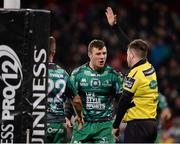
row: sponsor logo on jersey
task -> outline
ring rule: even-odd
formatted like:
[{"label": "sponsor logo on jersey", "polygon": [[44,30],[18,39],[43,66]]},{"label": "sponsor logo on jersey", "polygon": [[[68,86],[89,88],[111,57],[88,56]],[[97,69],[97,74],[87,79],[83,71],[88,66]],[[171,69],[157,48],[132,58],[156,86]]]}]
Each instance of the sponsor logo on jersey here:
[{"label": "sponsor logo on jersey", "polygon": [[1,120],[2,120],[1,127],[1,143],[13,143],[14,133],[14,123],[13,125],[14,117],[15,117],[13,113],[15,112],[15,98],[16,92],[20,87],[22,83],[23,77],[22,70],[22,66],[18,56],[17,55],[9,46],[5,45],[0,45],[0,52],[1,72],[1,76],[0,74],[1,80],[5,85],[2,89],[2,94],[1,92],[2,98],[2,107]]},{"label": "sponsor logo on jersey", "polygon": [[64,129],[63,128],[59,128],[58,130],[58,128],[48,127],[47,132],[50,133],[59,133],[63,134],[64,133]]},{"label": "sponsor logo on jersey", "polygon": [[101,98],[95,97],[95,93],[91,92],[87,93],[86,94],[86,109],[91,110],[105,110],[105,104],[101,102]]},{"label": "sponsor logo on jersey", "polygon": [[98,79],[94,78],[90,80],[92,81],[90,83],[93,88],[99,88],[97,87],[101,86],[101,81]]},{"label": "sponsor logo on jersey", "polygon": [[106,81],[102,82],[102,86],[107,87],[111,87],[112,85],[111,81],[109,80],[104,80]]},{"label": "sponsor logo on jersey", "polygon": [[49,73],[49,77],[62,78],[64,78],[63,74],[61,74]]},{"label": "sponsor logo on jersey", "polygon": [[88,84],[85,78],[82,78],[80,82],[80,86],[88,87],[86,86],[88,86]]},{"label": "sponsor logo on jersey", "polygon": [[90,76],[93,77],[95,77],[97,75],[93,73],[92,72]]},{"label": "sponsor logo on jersey", "polygon": [[150,88],[152,89],[156,89],[157,87],[157,81],[156,80],[152,80],[149,85]]},{"label": "sponsor logo on jersey", "polygon": [[135,79],[130,77],[126,77],[124,81],[124,87],[125,87],[129,89],[131,89],[133,86],[135,82]]},{"label": "sponsor logo on jersey", "polygon": [[155,71],[156,70],[152,67],[148,69],[142,72],[145,74],[143,75],[147,76],[152,75]]}]

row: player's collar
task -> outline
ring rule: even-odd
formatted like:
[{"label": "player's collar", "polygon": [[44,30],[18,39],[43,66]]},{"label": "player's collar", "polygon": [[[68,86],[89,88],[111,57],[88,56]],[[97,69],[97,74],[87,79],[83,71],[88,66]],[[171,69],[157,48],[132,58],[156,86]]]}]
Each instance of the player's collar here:
[{"label": "player's collar", "polygon": [[106,65],[104,65],[104,67],[98,70],[94,70],[90,67],[89,63],[90,65],[89,61],[87,64],[86,62],[86,66],[90,68],[92,72],[93,71],[97,73],[101,73],[104,72]]}]

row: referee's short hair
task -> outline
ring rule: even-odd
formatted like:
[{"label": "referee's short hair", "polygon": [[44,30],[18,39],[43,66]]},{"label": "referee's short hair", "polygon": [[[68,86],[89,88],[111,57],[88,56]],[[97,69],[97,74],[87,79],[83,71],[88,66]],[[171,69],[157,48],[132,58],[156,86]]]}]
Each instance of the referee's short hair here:
[{"label": "referee's short hair", "polygon": [[148,57],[147,56],[148,51],[149,47],[149,44],[145,41],[141,39],[137,39],[133,41],[128,45],[128,49],[133,49],[139,57],[144,58]]}]

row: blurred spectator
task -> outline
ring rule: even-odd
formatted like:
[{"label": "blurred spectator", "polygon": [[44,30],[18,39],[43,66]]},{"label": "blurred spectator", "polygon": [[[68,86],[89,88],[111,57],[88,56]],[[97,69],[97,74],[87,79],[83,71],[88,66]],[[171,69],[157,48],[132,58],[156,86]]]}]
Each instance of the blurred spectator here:
[{"label": "blurred spectator", "polygon": [[168,130],[170,131],[168,131],[170,136],[173,138],[174,138],[174,142],[176,143],[180,143],[180,117],[176,118],[175,118],[173,122],[173,126]]}]

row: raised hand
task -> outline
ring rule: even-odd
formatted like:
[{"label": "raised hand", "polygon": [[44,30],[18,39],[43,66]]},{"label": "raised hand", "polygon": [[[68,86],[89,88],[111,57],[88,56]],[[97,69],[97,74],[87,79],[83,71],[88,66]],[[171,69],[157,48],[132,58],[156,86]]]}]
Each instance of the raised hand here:
[{"label": "raised hand", "polygon": [[110,26],[111,25],[112,26],[117,23],[117,15],[114,14],[112,8],[111,7],[107,7],[106,10],[105,15],[106,13],[107,20]]}]

